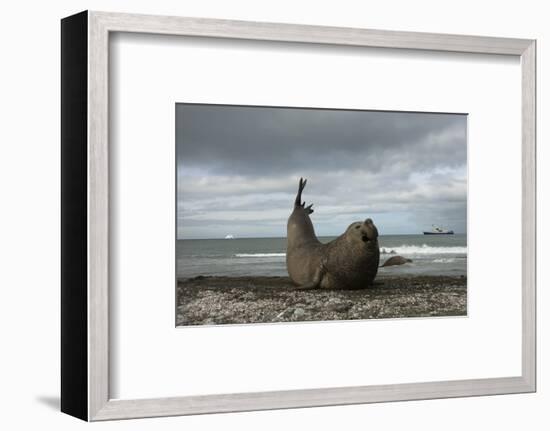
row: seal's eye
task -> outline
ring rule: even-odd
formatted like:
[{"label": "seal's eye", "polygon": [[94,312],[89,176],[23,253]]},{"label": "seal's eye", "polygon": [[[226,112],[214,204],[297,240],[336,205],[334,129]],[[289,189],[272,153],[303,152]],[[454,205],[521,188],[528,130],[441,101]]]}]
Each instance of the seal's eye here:
[{"label": "seal's eye", "polygon": [[362,241],[367,242],[369,241],[369,238],[365,235],[362,236]]},{"label": "seal's eye", "polygon": [[358,225],[354,227],[356,228],[354,229],[358,229],[361,227]]}]

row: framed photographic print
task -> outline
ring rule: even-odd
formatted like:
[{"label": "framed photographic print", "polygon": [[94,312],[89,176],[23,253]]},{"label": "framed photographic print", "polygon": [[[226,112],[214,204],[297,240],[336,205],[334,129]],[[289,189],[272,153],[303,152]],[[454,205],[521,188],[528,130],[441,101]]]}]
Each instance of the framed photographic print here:
[{"label": "framed photographic print", "polygon": [[[466,231],[467,202],[466,161],[466,114],[373,111],[199,104],[176,104],[177,218],[176,274],[178,279],[176,325],[227,324],[466,315],[467,250]],[[451,223],[454,230],[430,225],[435,221]],[[306,190],[306,180],[296,180],[299,171],[312,181]],[[302,200],[315,201],[317,212]],[[385,226],[383,234],[378,233],[377,224]]]},{"label": "framed photographic print", "polygon": [[535,41],[531,40],[93,12],[83,12],[62,20],[62,411],[86,421],[531,392],[536,388],[535,339]]}]

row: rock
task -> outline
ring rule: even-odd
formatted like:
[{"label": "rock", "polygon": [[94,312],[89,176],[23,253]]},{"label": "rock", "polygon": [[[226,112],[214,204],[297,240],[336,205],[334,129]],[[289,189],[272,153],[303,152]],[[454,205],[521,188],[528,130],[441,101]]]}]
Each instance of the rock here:
[{"label": "rock", "polygon": [[349,301],[340,301],[342,300],[332,301],[332,300],[327,304],[327,308],[332,311],[341,312],[346,312],[353,307],[353,303]]},{"label": "rock", "polygon": [[292,316],[295,320],[302,318],[305,316],[305,311],[303,308],[299,307],[295,308],[293,313]]},{"label": "rock", "polygon": [[412,260],[410,259],[405,258],[401,256],[393,256],[385,261],[385,263],[381,266],[383,267],[399,265],[403,265],[403,264],[412,262]]},{"label": "rock", "polygon": [[241,300],[250,301],[254,300],[256,299],[256,295],[252,292],[245,292],[240,298]]},{"label": "rock", "polygon": [[276,319],[280,319],[289,317],[294,314],[295,309],[291,307],[284,310],[276,316]]}]

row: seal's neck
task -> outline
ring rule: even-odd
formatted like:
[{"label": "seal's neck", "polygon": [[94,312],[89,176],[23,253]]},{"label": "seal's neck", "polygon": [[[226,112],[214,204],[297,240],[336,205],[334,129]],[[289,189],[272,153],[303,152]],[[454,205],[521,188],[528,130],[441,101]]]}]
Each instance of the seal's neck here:
[{"label": "seal's neck", "polygon": [[296,207],[289,218],[287,226],[287,238],[289,247],[295,247],[307,242],[318,241],[317,237],[316,237],[313,225],[309,216],[302,207]]}]

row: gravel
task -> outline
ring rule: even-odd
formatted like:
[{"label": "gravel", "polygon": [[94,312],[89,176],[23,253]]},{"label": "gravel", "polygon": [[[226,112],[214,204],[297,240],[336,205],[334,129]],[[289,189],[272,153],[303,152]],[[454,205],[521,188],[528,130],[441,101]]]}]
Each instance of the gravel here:
[{"label": "gravel", "polygon": [[467,281],[465,277],[429,276],[390,276],[379,278],[373,286],[359,290],[297,290],[288,277],[218,277],[201,276],[178,281],[176,322],[178,326],[205,325],[316,321],[445,316],[464,316],[467,312]]}]

